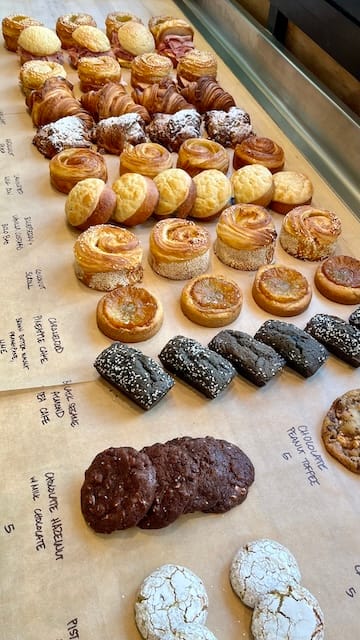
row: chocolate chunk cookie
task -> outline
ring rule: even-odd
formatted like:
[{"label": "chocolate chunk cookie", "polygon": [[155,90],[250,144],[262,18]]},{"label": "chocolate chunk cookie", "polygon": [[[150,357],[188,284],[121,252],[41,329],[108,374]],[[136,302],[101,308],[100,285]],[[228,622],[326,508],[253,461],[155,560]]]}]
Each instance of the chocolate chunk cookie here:
[{"label": "chocolate chunk cookie", "polygon": [[134,526],[144,517],[154,500],[156,485],[156,471],[149,457],[144,452],[140,452],[130,447],[110,447],[97,455],[85,473],[85,478],[81,490],[81,509],[86,522],[98,533],[108,533]]},{"label": "chocolate chunk cookie", "polygon": [[334,400],[323,421],[321,433],[326,450],[348,469],[356,473],[360,473],[360,389],[358,388],[347,392]]},{"label": "chocolate chunk cookie", "polygon": [[329,351],[348,364],[356,368],[360,366],[360,331],[356,327],[337,316],[319,313],[312,317],[306,325],[305,330],[307,332],[326,347]]},{"label": "chocolate chunk cookie", "polygon": [[262,342],[243,332],[232,330],[225,330],[218,333],[209,343],[209,348],[215,351],[230,361],[240,375],[241,375],[257,386],[262,387],[280,371],[282,370],[285,364],[285,359],[270,346]]},{"label": "chocolate chunk cookie", "polygon": [[156,471],[157,483],[154,500],[146,515],[138,523],[139,527],[145,529],[154,529],[166,527],[183,514],[196,492],[199,475],[199,461],[192,457],[185,448],[178,445],[174,442],[158,443],[146,447],[142,450],[150,459]]}]

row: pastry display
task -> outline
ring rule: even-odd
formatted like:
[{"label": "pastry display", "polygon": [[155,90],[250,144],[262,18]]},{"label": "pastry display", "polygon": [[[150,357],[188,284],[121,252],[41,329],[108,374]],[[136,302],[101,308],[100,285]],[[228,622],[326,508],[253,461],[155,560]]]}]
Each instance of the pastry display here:
[{"label": "pastry display", "polygon": [[68,148],[91,148],[92,144],[91,139],[91,133],[86,124],[79,116],[66,116],[54,122],[39,127],[32,141],[36,147],[44,157],[51,158],[56,154]]},{"label": "pastry display", "polygon": [[34,59],[37,60],[44,60],[56,62],[63,64],[64,58],[61,48],[61,41],[53,30],[41,25],[29,26],[22,30],[18,38],[17,52],[19,57],[20,65],[23,65],[26,61]]},{"label": "pastry display", "polygon": [[322,260],[333,254],[336,248],[337,241],[341,233],[341,221],[335,213],[308,205],[294,207],[286,214],[283,220],[279,236],[279,240],[282,247],[287,253],[299,259],[313,261]]},{"label": "pastry display", "polygon": [[227,152],[225,148],[217,142],[201,137],[187,138],[181,145],[178,151],[177,166],[185,171],[192,177],[206,169],[217,169],[227,175],[230,160]]},{"label": "pastry display", "polygon": [[271,347],[284,358],[288,366],[305,378],[308,378],[315,374],[327,359],[328,355],[327,351],[321,343],[306,332],[295,325],[291,323],[273,319],[265,321],[255,334],[255,338]]},{"label": "pastry display", "polygon": [[120,26],[124,23],[130,21],[143,22],[139,17],[132,13],[126,12],[115,11],[107,14],[105,21],[106,33],[111,43],[112,42],[114,34],[115,42],[117,41],[117,33]]},{"label": "pastry display", "polygon": [[258,205],[246,204],[235,204],[224,209],[216,226],[216,240],[214,246],[214,251],[220,261],[229,266],[241,270],[255,270],[264,265],[273,262],[277,233],[270,212],[266,209]]},{"label": "pastry display", "polygon": [[230,362],[217,353],[202,345],[195,339],[180,335],[178,335],[168,341],[159,354],[159,359],[165,368],[210,399],[216,398],[221,392],[225,390],[236,375],[236,371]]},{"label": "pastry display", "polygon": [[59,191],[68,194],[75,184],[86,178],[98,178],[106,182],[108,174],[105,160],[103,156],[91,149],[83,148],[73,148],[71,147],[59,152],[50,159],[49,165],[50,181],[53,187]]},{"label": "pastry display", "polygon": [[91,113],[95,120],[101,120],[110,117],[114,117],[130,113],[136,113],[146,122],[150,122],[150,117],[147,109],[140,105],[136,104],[128,93],[123,85],[111,82],[109,82],[100,89],[96,91],[90,91],[82,95],[80,100],[84,109]]},{"label": "pastry display", "polygon": [[103,56],[105,55],[113,57],[110,41],[104,32],[100,29],[94,26],[88,25],[80,25],[72,33],[72,38],[74,42],[73,46],[67,50],[70,62],[73,67],[77,70],[79,59],[86,57]]},{"label": "pastry display", "polygon": [[334,315],[323,313],[318,313],[311,318],[306,325],[305,330],[307,332],[326,347],[326,349],[346,363],[355,368],[360,367],[360,331],[353,325]]},{"label": "pastry display", "polygon": [[134,58],[130,70],[130,82],[133,87],[143,89],[150,84],[159,83],[162,79],[170,77],[173,68],[171,61],[167,58],[155,52],[148,52]]},{"label": "pastry display", "polygon": [[81,509],[86,523],[96,532],[109,534],[117,530],[122,530],[136,525],[152,503],[155,494],[156,480],[156,472],[151,461],[146,454],[131,447],[111,447],[97,454],[86,471],[81,490]]},{"label": "pastry display", "polygon": [[120,163],[119,170],[121,175],[127,172],[135,172],[153,178],[159,173],[167,169],[172,168],[173,164],[173,159],[170,152],[163,146],[157,143],[151,142],[146,142],[135,145],[127,144],[120,155]]},{"label": "pastry display", "polygon": [[116,204],[116,196],[112,189],[106,185],[104,181],[98,178],[86,178],[78,182],[71,190],[68,194],[65,203],[65,211],[66,219],[69,224],[83,231],[94,225],[103,224],[109,221],[113,214]]},{"label": "pastry display", "polygon": [[113,183],[112,188],[116,197],[116,207],[112,217],[117,222],[126,226],[133,226],[145,222],[153,213],[159,199],[159,193],[155,182],[150,178],[134,172],[129,172],[124,174]]},{"label": "pastry display", "polygon": [[301,581],[301,573],[297,562],[293,554],[283,545],[277,541],[266,538],[262,538],[247,543],[240,547],[233,558],[230,569],[230,581],[234,591],[246,606],[254,608],[260,598],[273,590],[280,590],[285,589],[289,586],[298,586]]},{"label": "pastry display", "polygon": [[178,280],[190,279],[205,272],[208,268],[210,257],[210,236],[207,230],[191,221],[177,218],[167,218],[157,222],[150,231],[148,260],[151,267],[156,273],[169,279]]},{"label": "pastry display", "polygon": [[73,33],[77,27],[86,25],[89,26],[97,27],[96,21],[90,14],[84,13],[72,13],[59,16],[56,22],[56,32],[61,42],[63,49],[69,49],[77,45],[72,36]]},{"label": "pastry display", "polygon": [[192,48],[179,59],[176,69],[177,82],[182,86],[186,86],[190,82],[196,82],[199,78],[204,77],[216,79],[217,75],[217,60],[215,56],[212,52],[196,48]]},{"label": "pastry display", "polygon": [[177,152],[182,143],[187,139],[191,138],[200,137],[201,129],[201,117],[196,110],[191,109],[180,110],[173,114],[159,113],[155,113],[152,120],[146,129],[147,133],[152,141],[163,145],[170,151]]},{"label": "pastry display", "polygon": [[79,59],[77,69],[81,91],[86,92],[92,90],[96,90],[102,87],[109,82],[119,83],[121,76],[121,68],[116,59],[108,55],[100,55],[98,56],[86,56]]},{"label": "pastry display", "polygon": [[194,204],[190,214],[193,218],[204,221],[208,221],[217,217],[229,203],[232,195],[231,183],[229,178],[222,172],[216,169],[209,169],[201,172],[193,177],[196,188],[196,196]]},{"label": "pastry display", "polygon": [[[120,342],[113,342],[110,346],[103,350],[96,358],[94,366],[98,374],[137,405],[144,410],[148,410],[154,407],[168,393],[175,383],[174,379],[168,374],[158,362],[136,349]],[[140,516],[144,516],[151,503],[143,506],[147,507]]]},{"label": "pastry display", "polygon": [[359,306],[356,310],[351,313],[348,320],[350,324],[357,328],[358,329],[360,329],[360,308]]},{"label": "pastry display", "polygon": [[243,301],[243,296],[240,288],[235,282],[218,275],[203,274],[193,279],[185,285],[181,293],[180,302],[182,311],[191,321],[203,326],[210,327],[219,327],[227,325],[234,321],[240,313]]},{"label": "pastry display", "polygon": [[277,143],[269,138],[252,135],[235,145],[233,159],[233,166],[235,170],[247,165],[257,164],[265,167],[274,173],[283,169],[285,162],[285,154],[283,148]]},{"label": "pastry display", "polygon": [[129,113],[119,116],[114,116],[100,120],[94,127],[92,136],[97,145],[99,151],[104,151],[111,154],[119,155],[127,144],[136,145],[148,141],[148,138],[145,132],[145,124],[140,115],[135,113]]},{"label": "pastry display", "polygon": [[177,87],[172,79],[164,78],[160,82],[149,85],[143,89],[136,87],[132,92],[132,97],[136,103],[143,106],[152,116],[155,114],[173,114],[181,110],[190,109],[194,109],[194,105],[187,101],[179,92]]},{"label": "pastry display", "polygon": [[309,178],[305,175],[296,171],[279,171],[274,174],[274,189],[273,198],[270,204],[271,209],[279,213],[284,214],[288,213],[292,209],[301,205],[308,205],[311,203],[313,194],[313,186]]},{"label": "pastry display", "polygon": [[325,447],[329,454],[335,458],[348,469],[355,473],[360,473],[360,388],[351,389],[351,390],[336,398],[332,403],[324,418],[321,430],[321,434]]},{"label": "pastry display", "polygon": [[87,286],[100,291],[110,291],[116,287],[139,283],[143,277],[142,259],[143,253],[140,241],[130,230],[108,224],[98,224],[89,228],[81,233],[74,244],[75,272],[77,278]]},{"label": "pastry display", "polygon": [[249,114],[239,107],[230,107],[228,111],[218,110],[214,110],[207,111],[204,115],[204,124],[209,138],[214,140],[226,147],[234,147],[243,140],[252,134],[253,130]]},{"label": "pastry display", "polygon": [[196,195],[196,188],[191,176],[183,170],[178,168],[171,168],[161,172],[153,178],[159,193],[159,198],[154,210],[154,214],[158,217],[173,217],[186,218],[193,207]]},{"label": "pastry display", "polygon": [[344,255],[337,255],[329,257],[320,264],[315,272],[314,281],[317,288],[324,296],[333,301],[342,304],[353,304],[360,303],[360,260],[350,256]]},{"label": "pastry display", "polygon": [[230,178],[232,186],[234,199],[236,203],[240,203],[258,205],[264,207],[268,206],[272,198],[274,189],[272,173],[265,166],[258,164],[248,165],[236,170],[231,174]]},{"label": "pastry display", "polygon": [[67,79],[59,77],[51,77],[46,80],[41,88],[30,93],[26,100],[28,106],[30,111],[33,124],[36,128],[56,121],[67,116],[78,116],[83,120],[90,129],[93,125],[93,118],[82,106],[79,100],[73,96],[73,86]]},{"label": "pastry display", "polygon": [[2,20],[2,33],[5,46],[9,51],[16,52],[18,45],[18,40],[19,36],[24,29],[30,26],[43,26],[42,22],[30,16],[19,14],[14,14],[4,17]]},{"label": "pastry display", "polygon": [[159,331],[163,321],[163,308],[160,300],[146,289],[142,287],[131,285],[121,286],[107,293],[99,300],[96,311],[97,324],[100,330],[109,338],[127,343],[133,343],[143,341],[149,339]]},{"label": "pastry display", "polygon": [[141,22],[129,20],[122,23],[119,27],[117,31],[113,31],[112,36],[112,48],[117,59],[122,67],[126,68],[130,67],[135,57],[145,53],[149,53],[155,50],[155,44],[153,36],[149,29]]},{"label": "pastry display", "polygon": [[312,294],[312,290],[310,284],[305,276],[295,269],[279,264],[265,265],[259,268],[253,281],[252,294],[255,301],[260,307],[269,313],[279,316],[294,316],[299,314],[306,310],[311,302]]},{"label": "pastry display", "polygon": [[277,375],[284,368],[285,360],[282,355],[269,345],[243,332],[235,330],[223,330],[213,337],[207,346],[229,360],[239,374],[257,386],[262,387]]},{"label": "pastry display", "polygon": [[186,53],[194,49],[194,29],[186,20],[179,18],[174,18],[170,16],[153,16],[149,21],[148,25],[154,37],[156,50],[162,55],[167,57],[171,60],[173,68],[176,68],[179,61]]},{"label": "pastry display", "polygon": [[29,60],[21,66],[19,74],[19,81],[24,94],[27,96],[31,93],[31,91],[40,89],[48,78],[53,77],[60,77],[65,78],[67,77],[67,73],[63,65],[62,65],[57,62],[42,60]]},{"label": "pastry display", "polygon": [[[223,89],[220,85],[213,77],[204,76],[189,84],[181,90],[181,95],[196,108],[202,115],[208,111],[214,110],[227,112],[236,107],[233,96],[227,91]],[[234,115],[237,112],[233,112],[232,123],[234,127],[236,123]]]}]

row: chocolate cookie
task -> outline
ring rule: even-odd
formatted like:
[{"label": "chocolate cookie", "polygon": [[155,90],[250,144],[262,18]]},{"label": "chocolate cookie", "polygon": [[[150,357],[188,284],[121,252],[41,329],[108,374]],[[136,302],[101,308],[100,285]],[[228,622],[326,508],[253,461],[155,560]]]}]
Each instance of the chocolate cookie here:
[{"label": "chocolate cookie", "polygon": [[269,320],[264,322],[256,333],[254,337],[258,340],[270,346],[284,358],[288,366],[304,377],[307,378],[315,374],[318,369],[322,366],[328,357],[328,353],[322,344],[308,333],[291,323],[277,320]]},{"label": "chocolate cookie", "polygon": [[349,323],[355,327],[360,330],[360,306],[354,311],[353,311],[349,317]]},{"label": "chocolate cookie", "polygon": [[230,361],[240,375],[259,387],[263,386],[279,372],[282,370],[285,364],[285,359],[270,346],[262,342],[243,332],[232,330],[225,330],[218,333],[209,343],[209,348],[215,351]]},{"label": "chocolate cookie", "polygon": [[334,400],[323,421],[321,434],[326,450],[348,469],[356,473],[360,473],[360,389],[358,388],[347,392]]},{"label": "chocolate cookie", "polygon": [[154,500],[156,485],[156,471],[149,457],[143,452],[139,452],[131,447],[111,447],[98,454],[85,472],[85,478],[81,490],[81,509],[86,522],[98,533],[108,533],[134,526],[143,518]]},{"label": "chocolate cookie", "polygon": [[199,462],[189,454],[185,448],[178,445],[174,442],[158,443],[146,447],[142,450],[150,459],[156,471],[157,483],[154,500],[146,515],[138,523],[139,527],[145,529],[156,529],[166,527],[183,514],[196,492],[199,475]]},{"label": "chocolate cookie", "polygon": [[356,327],[337,316],[319,313],[312,317],[306,325],[305,330],[307,332],[326,347],[326,348],[340,359],[352,366],[356,368],[360,366],[360,331]]}]

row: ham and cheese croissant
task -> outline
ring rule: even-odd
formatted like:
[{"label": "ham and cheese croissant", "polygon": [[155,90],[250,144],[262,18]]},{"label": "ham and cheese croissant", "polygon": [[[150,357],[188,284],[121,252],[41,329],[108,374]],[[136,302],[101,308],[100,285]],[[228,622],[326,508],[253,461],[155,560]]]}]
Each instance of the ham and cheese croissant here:
[{"label": "ham and cheese croissant", "polygon": [[194,108],[192,104],[184,97],[179,92],[174,82],[166,78],[158,83],[153,84],[148,86],[143,90],[135,88],[132,93],[132,97],[136,103],[146,108],[150,114],[159,113],[173,114],[181,110]]},{"label": "ham and cheese croissant", "polygon": [[231,94],[224,90],[214,78],[209,76],[204,76],[195,82],[191,82],[180,91],[183,98],[194,105],[194,106],[200,113],[204,113],[210,110],[219,110],[228,111],[230,108],[235,106],[235,101]]},{"label": "ham and cheese croissant", "polygon": [[88,111],[93,117],[96,120],[123,115],[129,113],[137,113],[145,123],[150,123],[150,116],[148,110],[140,104],[137,104],[127,92],[123,85],[110,82],[97,91],[90,91],[82,95],[80,100],[82,107]]}]

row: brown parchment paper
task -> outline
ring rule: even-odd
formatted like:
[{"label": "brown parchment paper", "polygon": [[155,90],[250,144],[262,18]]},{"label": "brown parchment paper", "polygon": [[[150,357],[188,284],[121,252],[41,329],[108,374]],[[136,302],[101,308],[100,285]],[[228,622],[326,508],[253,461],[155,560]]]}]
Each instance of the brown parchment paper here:
[{"label": "brown parchment paper", "polygon": [[[95,309],[102,292],[91,291],[76,279],[73,268],[73,245],[78,233],[65,225],[64,195],[50,187],[48,163],[31,143],[34,131],[18,82],[18,57],[0,47],[0,70],[3,88],[0,100],[0,283],[3,301],[0,310],[1,519],[0,523],[1,615],[0,639],[17,640],[82,638],[88,640],[139,639],[132,612],[137,589],[147,574],[165,562],[183,564],[202,577],[209,595],[208,626],[219,640],[250,639],[251,612],[232,592],[228,577],[231,560],[240,545],[259,537],[272,537],[291,549],[299,562],[303,584],[317,597],[325,615],[327,640],[357,638],[360,596],[359,479],[326,454],[319,436],[322,420],[334,398],[348,390],[360,386],[359,372],[332,356],[313,378],[304,380],[287,368],[263,389],[258,389],[238,376],[219,398],[209,401],[178,380],[172,390],[155,408],[145,413],[99,379],[93,365],[96,355],[111,342],[96,329]],[[245,503],[223,515],[197,514],[183,517],[166,529],[155,531],[132,529],[107,536],[95,534],[83,521],[78,500],[84,472],[98,452],[109,446],[143,446],[181,435],[208,435],[236,442],[254,462],[256,478]],[[314,204],[335,211],[341,217],[343,230],[337,251],[359,257],[359,222],[219,59],[220,82],[250,114],[256,132],[277,140],[286,150],[286,168],[304,171],[315,184]],[[207,343],[217,331],[196,326],[182,315],[178,301],[184,282],[169,281],[154,275],[146,262],[150,221],[133,229],[144,247],[144,284],[165,302],[165,323],[158,334],[138,347],[155,358],[168,339],[180,332]],[[182,15],[170,1],[116,2],[11,2],[4,0],[1,17],[17,12],[37,17],[53,28],[59,14],[81,11],[93,14],[101,29],[108,11],[131,11],[146,20],[152,15]],[[221,264],[213,254],[210,271],[236,279],[244,293],[244,305],[238,320],[230,326],[252,334],[270,316],[257,307],[251,298],[252,273],[237,272]],[[303,328],[310,317],[321,310],[347,319],[354,307],[330,303],[314,289],[310,309],[290,321]],[[276,259],[301,271],[312,282],[316,265],[291,259],[278,245]],[[110,185],[118,174],[118,157],[106,156]],[[210,48],[197,32],[194,39],[198,48]],[[282,216],[274,214],[275,227],[280,230]],[[76,75],[69,67],[69,75],[78,91]],[[215,222],[207,226],[215,240]]]}]

